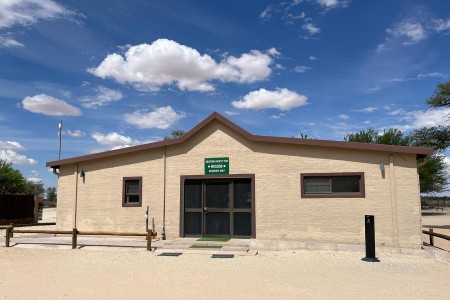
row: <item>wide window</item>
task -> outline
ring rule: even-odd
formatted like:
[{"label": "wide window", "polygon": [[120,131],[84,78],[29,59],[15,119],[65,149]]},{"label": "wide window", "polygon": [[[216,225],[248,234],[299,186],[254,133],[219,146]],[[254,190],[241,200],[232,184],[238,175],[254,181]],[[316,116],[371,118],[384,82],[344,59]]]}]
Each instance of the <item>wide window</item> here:
[{"label": "wide window", "polygon": [[123,180],[123,198],[122,205],[125,207],[138,207],[142,206],[142,177],[125,177]]},{"label": "wide window", "polygon": [[364,173],[329,173],[325,174],[319,173],[308,173],[304,174],[301,174],[301,194],[302,198],[316,198],[339,197],[343,198],[354,197],[365,197],[364,178]]}]

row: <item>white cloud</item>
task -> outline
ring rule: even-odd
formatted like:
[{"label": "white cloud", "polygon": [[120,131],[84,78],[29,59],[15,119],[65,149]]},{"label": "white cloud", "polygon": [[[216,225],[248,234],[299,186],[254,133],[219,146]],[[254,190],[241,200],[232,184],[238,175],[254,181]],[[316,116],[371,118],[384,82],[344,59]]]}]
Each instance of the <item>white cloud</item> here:
[{"label": "white cloud", "polygon": [[173,110],[171,106],[163,107],[156,108],[152,111],[144,110],[138,110],[132,113],[124,115],[124,120],[128,123],[142,129],[147,128],[151,128],[166,129],[170,127],[175,123],[185,117],[185,113],[181,112],[177,112]]},{"label": "white cloud", "polygon": [[260,14],[259,17],[264,20],[266,20],[270,18],[271,16],[272,11],[273,7],[274,6],[270,6],[266,7]]},{"label": "white cloud", "polygon": [[433,26],[432,24],[432,29],[433,29],[438,32],[446,31],[450,30],[450,18],[446,20],[442,19],[436,19],[432,20]]},{"label": "white cloud", "polygon": [[234,101],[231,103],[235,108],[242,109],[263,110],[261,109],[272,108],[279,109],[284,111],[307,104],[307,97],[285,88],[278,88],[274,91],[269,91],[263,88],[257,91],[253,91],[244,96],[242,100]]},{"label": "white cloud", "polygon": [[6,1],[0,1],[0,28],[9,28],[18,25],[25,26],[29,26],[41,20],[49,20],[64,17],[71,18],[76,14],[54,1],[48,0],[8,0]]},{"label": "white cloud", "polygon": [[432,72],[428,73],[421,73],[415,76],[416,77],[400,78],[392,78],[387,81],[391,82],[405,82],[422,79],[431,78],[447,78],[448,76],[448,74],[441,73],[439,72]]},{"label": "white cloud", "polygon": [[308,59],[312,61],[316,61],[317,59],[317,57],[313,56],[309,56],[309,58]]},{"label": "white cloud", "polygon": [[80,130],[66,130],[68,131],[63,131],[63,135],[68,135],[74,137],[81,137],[85,136],[86,133]]},{"label": "white cloud", "polygon": [[345,119],[343,120],[349,119],[349,116],[345,114],[342,114],[338,115],[338,118]]},{"label": "white cloud", "polygon": [[81,110],[71,105],[64,101],[45,94],[41,94],[30,97],[26,97],[22,100],[22,104],[23,108],[34,113],[38,113],[46,115],[57,116],[78,116],[82,114]]},{"label": "white cloud", "polygon": [[275,48],[271,48],[267,50],[267,53],[275,57],[278,57],[282,54]]},{"label": "white cloud", "polygon": [[176,84],[180,90],[199,91],[203,92],[215,90],[214,85],[210,82],[215,80],[226,82],[251,83],[267,79],[272,71],[270,66],[273,62],[271,52],[279,56],[279,52],[272,48],[266,54],[255,49],[238,57],[228,56],[217,62],[210,56],[206,54],[201,54],[195,49],[180,44],[174,41],[165,39],[159,39],[150,44],[142,44],[130,47],[123,56],[116,53],[108,55],[97,67],[88,69],[89,72],[100,78],[112,78],[121,84],[129,83],[139,90],[156,91],[162,86]]},{"label": "white cloud", "polygon": [[450,112],[450,108],[446,108],[442,109],[431,109],[424,111],[413,111],[407,112],[403,110],[400,110],[397,115],[399,115],[402,117],[400,119],[410,123],[410,125],[405,126],[405,129],[412,129],[431,126],[437,126],[441,125],[446,126],[448,125],[449,116]]},{"label": "white cloud", "polygon": [[38,183],[42,181],[42,177],[41,179],[39,175],[40,175],[38,171],[34,170],[32,170],[30,175],[27,177],[27,181],[30,181],[34,183]]},{"label": "white cloud", "polygon": [[96,140],[99,144],[110,146],[113,148],[111,149],[117,149],[131,146],[140,144],[143,143],[137,140],[133,140],[131,137],[122,135],[116,132],[111,132],[107,134],[103,134],[98,132],[91,133],[91,137]]},{"label": "white cloud", "polygon": [[381,87],[377,86],[369,88],[365,91],[368,93],[376,92],[377,91],[381,90]]},{"label": "white cloud", "polygon": [[315,0],[316,3],[327,9],[331,9],[339,7],[345,8],[348,4],[351,1],[347,0]]},{"label": "white cloud", "polygon": [[23,165],[33,165],[37,164],[37,161],[33,159],[29,158],[24,155],[19,154],[16,152],[12,150],[0,150],[0,159],[6,160],[14,164]]},{"label": "white cloud", "polygon": [[123,98],[123,96],[121,92],[117,90],[110,89],[100,85],[94,90],[98,93],[94,96],[88,96],[81,98],[83,108],[84,107],[89,108],[93,108],[95,109],[99,107],[105,106],[111,103],[119,100]]},{"label": "white cloud", "polygon": [[314,35],[319,33],[320,32],[320,28],[317,27],[311,23],[307,23],[303,25],[302,28],[308,31],[310,35]]},{"label": "white cloud", "polygon": [[0,150],[11,150],[15,151],[20,150],[24,150],[24,148],[19,142],[13,141],[0,141]]},{"label": "white cloud", "polygon": [[240,114],[237,112],[229,111],[225,111],[225,114],[229,116],[233,116],[238,115]]},{"label": "white cloud", "polygon": [[337,0],[316,0],[316,4],[317,3],[322,6],[327,8],[331,8],[335,7],[339,5],[339,1]]},{"label": "white cloud", "polygon": [[379,109],[375,107],[368,107],[358,110],[351,110],[356,112],[371,113],[375,111]]},{"label": "white cloud", "polygon": [[300,73],[304,73],[308,70],[312,69],[312,68],[305,66],[296,66],[294,69],[294,71]]},{"label": "white cloud", "polygon": [[0,35],[0,47],[7,48],[11,48],[24,47],[24,45],[16,40],[12,38],[9,36],[4,35]]},{"label": "white cloud", "polygon": [[275,119],[280,119],[280,118],[285,116],[285,114],[283,113],[278,113],[278,114],[270,116],[270,118]]},{"label": "white cloud", "polygon": [[402,22],[397,24],[392,28],[388,28],[386,31],[390,34],[395,37],[404,37],[407,41],[403,44],[413,44],[418,42],[426,38],[427,34],[424,27],[420,23]]}]

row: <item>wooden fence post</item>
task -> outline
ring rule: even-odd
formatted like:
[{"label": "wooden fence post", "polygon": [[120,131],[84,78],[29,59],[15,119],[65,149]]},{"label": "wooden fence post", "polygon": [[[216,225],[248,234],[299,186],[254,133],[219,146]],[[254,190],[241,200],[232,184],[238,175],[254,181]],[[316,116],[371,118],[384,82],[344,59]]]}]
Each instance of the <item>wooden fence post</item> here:
[{"label": "wooden fence post", "polygon": [[431,234],[429,235],[430,239],[430,245],[433,246],[434,246],[434,236],[430,235],[433,234],[433,230],[434,229],[430,228],[429,231]]},{"label": "wooden fence post", "polygon": [[73,228],[72,239],[72,249],[76,249],[77,247],[77,234],[78,232],[76,228]]},{"label": "wooden fence post", "polygon": [[151,251],[151,246],[152,234],[152,230],[148,230],[147,235],[147,251]]},{"label": "wooden fence post", "polygon": [[[13,236],[13,232],[11,232],[10,235],[11,239]],[[12,223],[10,223],[11,228],[12,228],[14,224]]]},{"label": "wooden fence post", "polygon": [[7,227],[6,230],[6,236],[5,243],[5,247],[10,247],[10,240],[12,227]]}]

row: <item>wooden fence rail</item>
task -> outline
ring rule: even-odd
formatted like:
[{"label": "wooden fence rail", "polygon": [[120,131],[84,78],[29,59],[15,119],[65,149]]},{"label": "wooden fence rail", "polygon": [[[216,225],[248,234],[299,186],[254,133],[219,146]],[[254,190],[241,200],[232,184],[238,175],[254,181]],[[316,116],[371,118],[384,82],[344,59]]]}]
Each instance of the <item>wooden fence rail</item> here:
[{"label": "wooden fence rail", "polygon": [[436,237],[444,239],[448,241],[450,241],[450,236],[433,232],[433,229],[431,228],[430,227],[429,231],[423,230],[422,231],[424,234],[428,234],[430,239],[429,245],[434,246],[434,237]]},{"label": "wooden fence rail", "polygon": [[6,227],[6,231],[5,246],[8,247],[10,246],[10,240],[12,236],[13,238],[13,233],[27,233],[50,234],[63,234],[72,235],[72,249],[77,249],[77,235],[87,235],[110,236],[143,236],[147,237],[147,250],[151,252],[151,242],[152,238],[156,237],[157,233],[150,230],[146,233],[126,232],[112,232],[90,231],[79,231],[75,228],[71,231],[49,230],[21,230],[16,229],[12,226]]}]

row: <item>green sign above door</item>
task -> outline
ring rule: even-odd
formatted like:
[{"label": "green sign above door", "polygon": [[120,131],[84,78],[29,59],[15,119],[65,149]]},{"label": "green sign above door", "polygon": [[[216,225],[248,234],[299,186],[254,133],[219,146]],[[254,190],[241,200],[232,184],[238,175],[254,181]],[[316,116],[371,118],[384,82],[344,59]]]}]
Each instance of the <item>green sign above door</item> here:
[{"label": "green sign above door", "polygon": [[205,171],[205,175],[212,175],[229,174],[229,158],[227,157],[224,157],[220,158],[205,158],[205,164],[204,162]]}]

